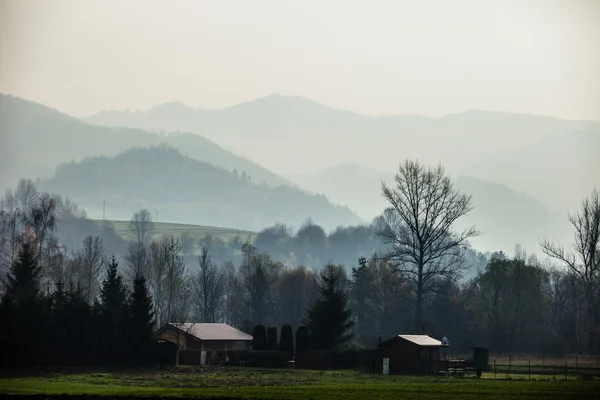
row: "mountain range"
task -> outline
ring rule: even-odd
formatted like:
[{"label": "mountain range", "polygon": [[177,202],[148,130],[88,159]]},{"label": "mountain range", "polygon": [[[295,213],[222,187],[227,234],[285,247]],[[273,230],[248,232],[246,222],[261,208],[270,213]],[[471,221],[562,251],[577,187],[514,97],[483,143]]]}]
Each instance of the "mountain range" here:
[{"label": "mountain range", "polygon": [[[170,218],[172,222],[181,222],[220,226],[234,226],[240,229],[259,230],[278,221],[298,226],[309,217],[328,229],[363,222],[357,215],[346,207],[332,205],[324,196],[310,195],[301,190],[290,187],[285,179],[251,161],[233,154],[200,135],[186,134],[163,135],[138,129],[104,127],[91,125],[43,105],[6,95],[0,95],[0,136],[2,140],[0,148],[0,190],[15,186],[19,178],[39,179],[42,188],[55,191],[62,195],[70,196],[92,215],[101,216],[101,203],[106,197],[112,219],[127,219],[142,206],[161,210],[161,218]],[[191,191],[183,192],[182,187],[198,188],[196,192]],[[144,157],[144,150],[153,155]],[[130,152],[136,147],[141,153]],[[159,146],[165,151],[157,151],[155,146]],[[234,192],[236,198],[226,198]],[[114,169],[113,164],[123,167]]]},{"label": "mountain range", "polygon": [[[473,111],[436,118],[413,116],[368,117],[348,111],[335,110],[301,97],[270,96],[221,110],[199,110],[177,103],[167,103],[143,112],[108,111],[80,120],[45,106],[7,95],[0,95],[0,189],[13,186],[20,177],[40,178],[42,186],[77,199],[89,211],[97,212],[104,197],[116,214],[110,218],[127,218],[142,205],[158,209],[163,220],[257,230],[278,221],[296,226],[308,216],[327,229],[371,220],[387,206],[381,196],[381,181],[391,182],[398,163],[408,156],[430,164],[442,162],[460,190],[472,194],[474,209],[460,224],[475,224],[484,234],[472,242],[480,250],[512,250],[517,242],[535,252],[540,237],[569,241],[571,233],[565,219],[568,206],[572,212],[600,181],[596,152],[600,145],[600,123],[592,121],[571,121],[539,116]],[[287,168],[292,170],[297,161],[296,173],[280,173]],[[230,152],[231,147],[253,159]]]},{"label": "mountain range", "polygon": [[589,195],[593,187],[600,185],[600,161],[596,153],[600,146],[600,122],[567,120],[544,116],[476,110],[434,118],[413,115],[367,116],[348,111],[334,109],[302,97],[273,95],[218,110],[209,110],[194,108],[175,102],[163,104],[144,111],[105,111],[84,119],[89,123],[117,127],[132,127],[157,131],[182,131],[198,133],[223,146],[260,163],[279,175],[317,171],[337,164],[359,162],[372,168],[388,171],[395,170],[399,162],[407,158],[417,158],[427,164],[442,163],[453,176],[467,175],[504,184],[537,199],[548,207],[562,212],[578,207],[582,198]]},{"label": "mountain range", "polygon": [[199,135],[187,133],[168,135],[144,131],[140,129],[102,127],[89,124],[43,105],[8,95],[0,94],[0,131],[1,135],[0,158],[0,190],[13,186],[20,177],[37,178],[50,178],[58,164],[72,160],[79,161],[85,157],[100,155],[114,156],[134,146],[151,146],[166,144],[197,160],[204,161],[231,171],[237,169],[239,173],[245,172],[251,176],[253,181],[260,184],[264,181],[268,186],[278,186],[289,182],[256,163],[231,153],[213,142]]}]

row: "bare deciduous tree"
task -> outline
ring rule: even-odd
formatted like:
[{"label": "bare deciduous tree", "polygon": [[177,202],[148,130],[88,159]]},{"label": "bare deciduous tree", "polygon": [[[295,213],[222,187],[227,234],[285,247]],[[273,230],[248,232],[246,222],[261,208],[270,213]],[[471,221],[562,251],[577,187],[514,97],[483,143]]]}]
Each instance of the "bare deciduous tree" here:
[{"label": "bare deciduous tree", "polygon": [[100,277],[104,268],[106,261],[102,239],[98,237],[86,236],[82,243],[82,248],[74,252],[73,258],[71,264],[74,279],[77,286],[81,291],[87,302],[91,304],[96,298],[98,293],[100,282]]},{"label": "bare deciduous tree", "polygon": [[31,208],[36,202],[39,194],[35,185],[30,179],[21,179],[18,183],[14,195],[18,203],[18,207],[25,213],[28,213]]},{"label": "bare deciduous tree", "polygon": [[395,188],[382,184],[383,197],[388,201],[389,205],[384,214],[384,226],[380,234],[385,243],[392,246],[385,258],[397,262],[399,269],[411,285],[415,298],[415,329],[422,330],[422,311],[425,298],[431,291],[431,284],[439,278],[456,278],[464,268],[463,257],[463,250],[468,247],[468,239],[480,233],[473,227],[457,233],[453,230],[455,222],[471,210],[471,197],[456,191],[441,165],[435,168],[426,168],[417,161],[408,160],[401,164],[395,176]]},{"label": "bare deciduous tree", "polygon": [[19,207],[19,203],[12,190],[7,189],[0,203],[0,267],[6,271],[14,261],[17,253],[20,236],[23,230],[23,224],[25,220],[23,212]]},{"label": "bare deciduous tree", "polygon": [[190,290],[186,278],[187,273],[185,262],[182,256],[181,245],[178,239],[172,236],[159,241],[155,241],[150,245],[151,263],[150,278],[149,280],[155,305],[157,323],[159,326],[168,322],[182,322],[189,316],[190,306]]},{"label": "bare deciduous tree", "polygon": [[4,210],[0,211],[0,267],[8,269],[15,259],[17,254],[20,235],[22,231],[22,215],[19,209],[16,209],[11,212]]},{"label": "bare deciduous tree", "polygon": [[290,324],[293,328],[297,328],[301,323],[302,319],[306,316],[306,310],[318,299],[318,283],[317,278],[314,272],[304,267],[298,267],[284,270],[281,275],[276,286],[278,303],[278,313],[276,322],[280,325],[283,324]]},{"label": "bare deciduous tree", "polygon": [[180,240],[182,248],[183,254],[185,255],[189,255],[193,254],[195,245],[195,241],[193,237],[190,233],[191,232],[185,231],[187,232],[183,232],[180,236]]},{"label": "bare deciduous tree", "polygon": [[274,263],[266,253],[260,251],[250,244],[245,244],[243,248],[244,255],[240,268],[241,282],[245,292],[246,302],[248,309],[247,313],[248,321],[254,324],[266,324],[271,321],[275,310],[275,294],[274,289],[279,273],[283,269],[282,265],[278,263]]},{"label": "bare deciduous tree", "polygon": [[132,232],[138,244],[143,245],[147,245],[149,241],[155,226],[150,213],[146,208],[134,213],[129,223],[129,228]]},{"label": "bare deciduous tree", "polygon": [[223,271],[219,270],[210,257],[207,249],[203,246],[199,260],[199,269],[193,280],[193,288],[196,310],[196,318],[205,323],[212,323],[221,321],[223,314],[223,301],[226,287],[225,278]]},{"label": "bare deciduous tree", "polygon": [[150,277],[150,266],[152,261],[149,248],[137,242],[129,242],[129,250],[125,257],[125,261],[128,268],[127,277],[132,283],[135,277],[142,276],[148,281]]},{"label": "bare deciduous tree", "polygon": [[542,251],[547,255],[558,260],[570,270],[578,279],[583,288],[587,305],[588,318],[591,325],[588,347],[589,351],[595,351],[600,350],[600,311],[598,306],[600,302],[598,290],[600,286],[600,191],[594,189],[590,197],[583,200],[580,212],[567,216],[575,231],[575,240],[571,250],[567,250],[560,245],[553,243],[546,239],[541,242]]},{"label": "bare deciduous tree", "polygon": [[[26,224],[32,229],[38,244],[38,257],[42,257],[42,250],[48,233],[53,231],[56,227],[57,217],[57,203],[55,198],[47,193],[39,195],[35,204],[31,205],[28,213],[26,216],[27,221]],[[43,262],[41,258],[39,262]]]},{"label": "bare deciduous tree", "polygon": [[232,262],[226,262],[222,268],[225,278],[226,284],[224,305],[225,303],[225,322],[230,325],[238,327],[243,327],[245,317],[244,312],[245,308],[244,299],[244,293],[242,283],[237,273],[236,268]]}]

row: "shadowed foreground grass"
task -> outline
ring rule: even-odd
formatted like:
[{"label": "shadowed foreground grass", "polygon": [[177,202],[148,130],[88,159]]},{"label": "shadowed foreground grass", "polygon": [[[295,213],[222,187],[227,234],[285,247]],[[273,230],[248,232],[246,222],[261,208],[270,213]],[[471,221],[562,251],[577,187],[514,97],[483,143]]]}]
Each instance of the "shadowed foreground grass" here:
[{"label": "shadowed foreground grass", "polygon": [[85,394],[106,397],[120,396],[165,398],[170,397],[188,397],[210,399],[327,399],[359,400],[376,399],[446,399],[453,398],[520,399],[527,398],[560,399],[564,398],[595,399],[600,391],[600,381],[523,381],[479,380],[472,378],[436,378],[369,375],[351,371],[326,371],[235,369],[224,369],[199,372],[172,372],[149,370],[111,372],[63,373],[39,373],[34,376],[13,376],[0,378],[0,395],[67,395],[75,397]]}]

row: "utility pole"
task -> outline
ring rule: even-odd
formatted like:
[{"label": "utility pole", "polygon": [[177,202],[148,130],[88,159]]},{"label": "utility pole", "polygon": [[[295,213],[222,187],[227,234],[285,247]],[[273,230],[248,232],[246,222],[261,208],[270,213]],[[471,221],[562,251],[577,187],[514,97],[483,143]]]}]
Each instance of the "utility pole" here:
[{"label": "utility pole", "polygon": [[158,222],[158,219],[159,211],[157,208],[156,213],[156,222]]},{"label": "utility pole", "polygon": [[105,209],[106,201],[105,199],[102,201],[103,205],[103,221],[105,221]]}]

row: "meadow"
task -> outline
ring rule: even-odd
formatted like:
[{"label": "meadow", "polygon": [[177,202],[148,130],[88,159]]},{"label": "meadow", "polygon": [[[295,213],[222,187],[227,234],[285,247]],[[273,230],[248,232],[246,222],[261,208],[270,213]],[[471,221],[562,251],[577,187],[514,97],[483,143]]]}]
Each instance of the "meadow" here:
[{"label": "meadow", "polygon": [[[176,237],[180,237],[184,234],[188,234],[195,242],[209,235],[215,238],[219,238],[225,242],[237,236],[243,241],[249,238],[251,241],[257,233],[249,231],[227,228],[175,223],[155,222],[153,233],[157,235],[166,236],[172,235]],[[111,224],[117,233],[126,240],[134,240],[133,232],[129,229],[129,221],[108,221],[96,220],[97,224],[107,223]]]},{"label": "meadow", "polygon": [[371,375],[355,371],[315,371],[288,369],[226,368],[219,367],[183,368],[167,369],[127,369],[123,370],[71,369],[13,371],[0,377],[0,395],[20,398],[36,397],[47,398],[66,398],[73,399],[92,396],[96,398],[140,397],[151,398],[251,399],[335,399],[346,400],[361,399],[448,399],[452,398],[471,399],[529,399],[597,398],[600,388],[600,379],[584,380],[574,378],[569,380],[547,379],[498,379],[418,377]]}]

